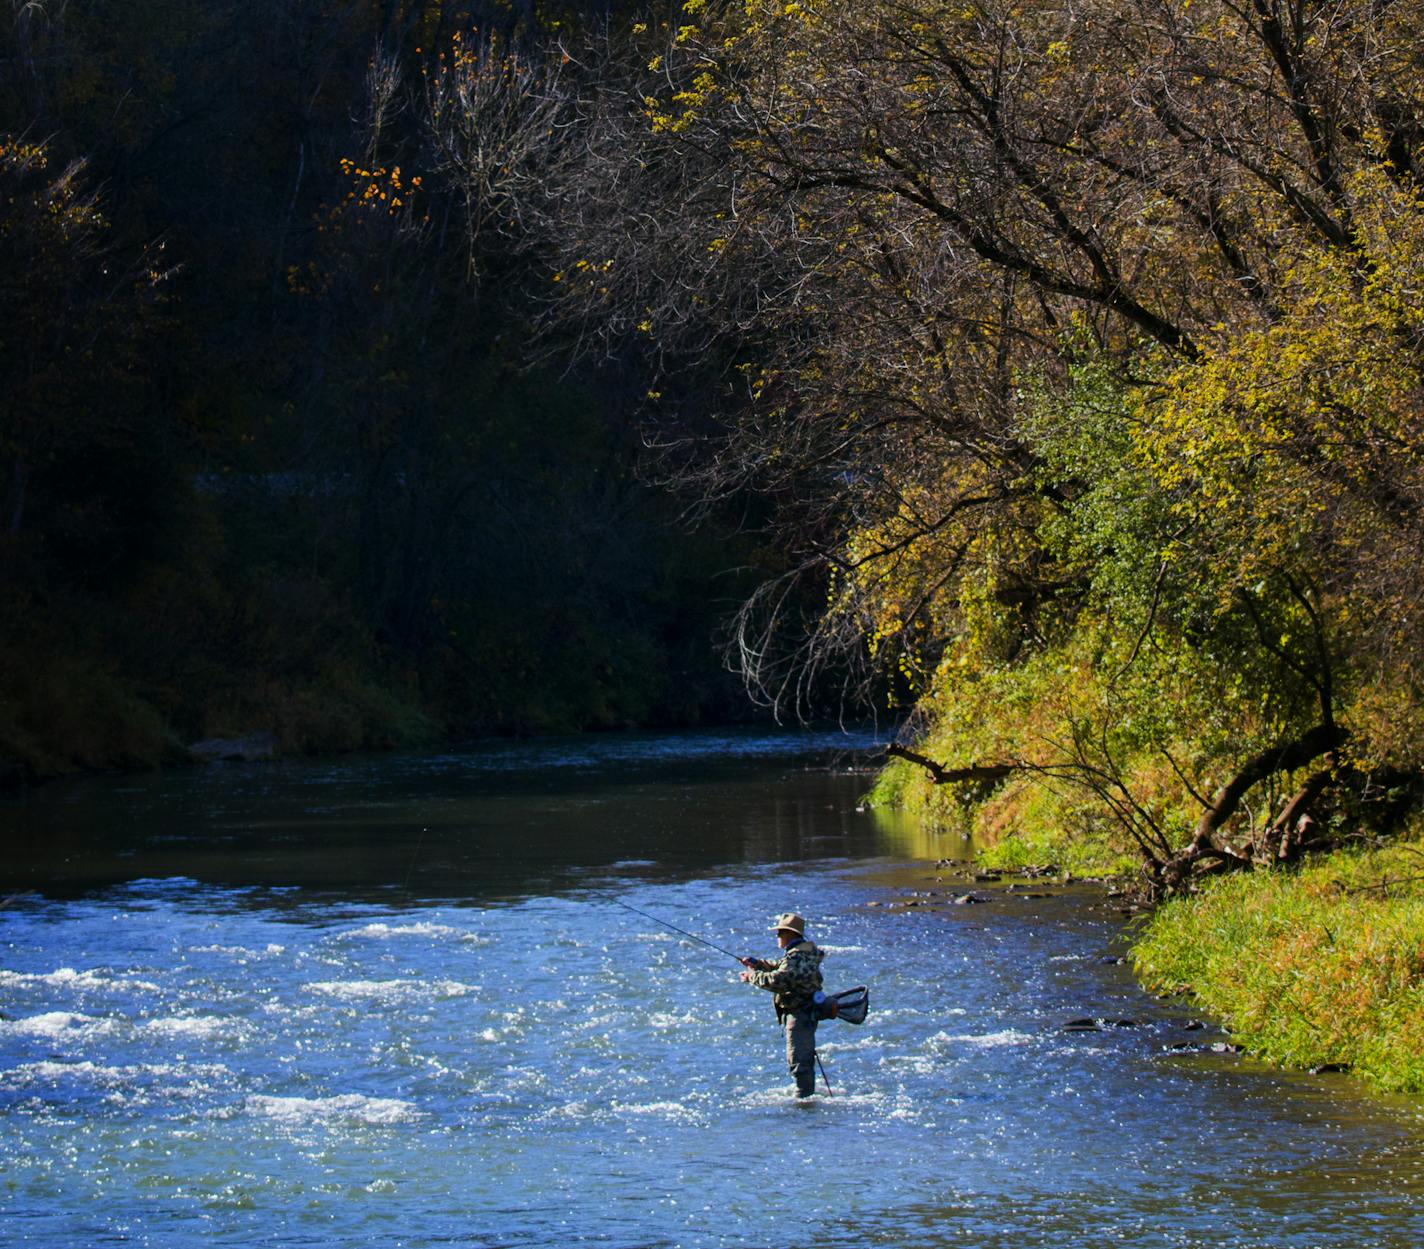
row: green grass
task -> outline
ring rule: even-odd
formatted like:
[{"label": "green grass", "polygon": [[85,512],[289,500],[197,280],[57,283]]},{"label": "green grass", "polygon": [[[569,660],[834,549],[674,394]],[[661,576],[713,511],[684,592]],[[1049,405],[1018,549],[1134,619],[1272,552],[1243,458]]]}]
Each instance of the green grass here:
[{"label": "green grass", "polygon": [[1135,969],[1147,988],[1163,992],[1187,990],[1252,1054],[1277,1064],[1306,1069],[1339,1063],[1386,1090],[1424,1094],[1424,849],[1404,842],[1388,848],[1344,851],[1315,860],[1298,871],[1240,875],[1216,881],[1197,896],[1168,903],[1156,912],[1133,950]]},{"label": "green grass", "polygon": [[1116,877],[1129,875],[1138,868],[1138,860],[1116,850],[1108,842],[1065,835],[1053,830],[1029,828],[1021,830],[981,850],[975,858],[983,867],[1008,871],[1054,864],[1061,873],[1078,877]]}]

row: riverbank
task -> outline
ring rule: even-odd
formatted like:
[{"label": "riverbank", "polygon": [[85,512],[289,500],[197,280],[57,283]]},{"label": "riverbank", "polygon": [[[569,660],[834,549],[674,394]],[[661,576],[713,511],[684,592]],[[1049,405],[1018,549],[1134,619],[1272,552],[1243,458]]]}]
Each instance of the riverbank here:
[{"label": "riverbank", "polygon": [[0,789],[15,790],[58,778],[92,772],[146,771],[200,761],[205,756],[192,745],[213,739],[263,738],[272,755],[311,755],[420,746],[440,741],[443,727],[411,691],[353,665],[331,662],[308,674],[268,675],[207,662],[196,679],[165,681],[132,675],[92,650],[44,651],[38,647],[0,647],[4,662],[0,685]]},{"label": "riverbank", "polygon": [[1195,897],[1170,901],[1155,912],[1131,952],[1135,970],[1147,988],[1162,993],[1187,992],[1230,1031],[1234,1040],[1253,1055],[1282,1066],[1311,1070],[1347,1070],[1386,1090],[1424,1095],[1424,852],[1416,826],[1412,841],[1327,854],[1290,873],[1255,873],[1216,880]]},{"label": "riverbank", "polygon": [[550,651],[544,669],[505,658],[474,670],[456,672],[438,664],[403,668],[360,637],[329,654],[269,666],[218,653],[221,648],[167,646],[160,657],[129,654],[137,626],[131,625],[122,645],[91,636],[6,639],[0,629],[0,793],[17,792],[47,781],[89,773],[142,772],[223,758],[314,757],[373,751],[418,749],[485,737],[531,737],[591,731],[667,730],[750,722],[730,676],[688,671],[677,656],[633,648],[621,664],[601,663],[577,681],[565,678],[581,661],[568,650]]},{"label": "riverbank", "polygon": [[[936,785],[927,770],[904,759],[892,758],[881,771],[866,801],[873,807],[897,808],[938,829],[973,840],[979,865],[992,870],[1007,871],[1053,862],[1061,872],[1079,877],[1108,877],[1129,875],[1139,866],[1124,835],[1089,802],[1066,788],[1053,790],[1022,775],[1012,775],[1000,784],[981,788],[972,784]],[[932,751],[937,742],[923,748]]]},{"label": "riverbank", "polygon": [[[1317,855],[1292,871],[1243,873],[1207,881],[1196,895],[1165,903],[1149,914],[1130,953],[1137,977],[1153,993],[1189,996],[1250,1055],[1283,1067],[1304,1070],[1347,1070],[1385,1091],[1424,1094],[1424,815],[1419,816],[1393,841]],[[1051,791],[1016,777],[990,793],[964,793],[962,787],[933,785],[921,767],[896,759],[881,773],[870,799],[972,837],[979,847],[975,861],[984,869],[1006,871],[1037,863],[1079,876],[1132,874],[1138,865],[1109,822],[1069,790]]]}]

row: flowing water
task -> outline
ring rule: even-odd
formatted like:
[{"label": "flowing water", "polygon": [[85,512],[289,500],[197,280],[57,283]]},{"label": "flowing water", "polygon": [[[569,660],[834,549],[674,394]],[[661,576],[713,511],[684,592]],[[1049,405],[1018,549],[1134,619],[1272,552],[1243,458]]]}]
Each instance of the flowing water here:
[{"label": "flowing water", "polygon": [[[1418,1103],[1374,1097],[1344,1076],[1282,1076],[1218,1051],[1182,1007],[1145,997],[1121,963],[1124,918],[1091,888],[1051,888],[1039,899],[984,888],[985,905],[950,905],[932,862],[949,851],[933,835],[857,807],[868,777],[823,762],[831,741],[739,734],[511,745],[424,757],[242,767],[58,787],[1,809],[9,900],[0,915],[0,1218],[8,1244],[508,1246],[1261,1246],[1417,1246],[1424,1242],[1424,1128]],[[872,985],[867,1024],[823,1023],[819,1045],[834,1094],[795,1103],[767,995],[738,983],[734,962],[619,907],[620,900],[735,951],[770,955],[769,917],[788,908],[808,914],[831,988]],[[1078,1016],[1111,1021],[1098,1032],[1064,1030]]]}]

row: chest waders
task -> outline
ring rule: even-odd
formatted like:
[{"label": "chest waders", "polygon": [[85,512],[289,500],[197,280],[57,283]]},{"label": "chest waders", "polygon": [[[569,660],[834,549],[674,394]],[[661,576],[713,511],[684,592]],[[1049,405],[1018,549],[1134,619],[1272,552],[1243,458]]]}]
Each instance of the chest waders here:
[{"label": "chest waders", "polygon": [[798,1098],[807,1098],[815,1092],[815,1066],[817,1059],[815,1044],[817,1017],[814,1006],[808,1005],[800,1009],[786,1011],[781,1018],[785,1029],[788,1067],[795,1080]]}]

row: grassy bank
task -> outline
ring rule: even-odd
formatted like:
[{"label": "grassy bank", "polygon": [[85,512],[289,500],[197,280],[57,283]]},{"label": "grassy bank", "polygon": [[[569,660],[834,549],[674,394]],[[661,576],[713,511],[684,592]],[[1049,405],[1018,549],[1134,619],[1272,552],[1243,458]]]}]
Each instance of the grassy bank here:
[{"label": "grassy bank", "polygon": [[211,739],[266,739],[277,756],[297,756],[412,748],[488,735],[533,735],[734,721],[711,679],[674,688],[665,656],[648,656],[635,637],[626,647],[626,662],[615,656],[559,685],[558,676],[579,666],[579,655],[550,648],[539,667],[500,656],[478,670],[430,664],[405,668],[357,653],[299,656],[297,662],[271,666],[234,663],[196,648],[178,661],[140,667],[114,660],[99,647],[0,644],[0,794],[56,778],[90,771],[143,771],[192,761],[189,746]]},{"label": "grassy bank", "polygon": [[332,662],[310,673],[275,676],[208,664],[200,679],[166,682],[138,679],[95,651],[56,651],[0,645],[0,790],[85,771],[146,770],[189,760],[187,746],[201,738],[236,738],[258,733],[270,736],[274,749],[281,754],[319,754],[420,745],[437,739],[439,727],[406,689],[356,668]]},{"label": "grassy bank", "polygon": [[1387,1090],[1424,1094],[1424,849],[1416,826],[1414,840],[1379,849],[1348,850],[1321,857],[1290,873],[1240,875],[1214,882],[1195,897],[1169,902],[1156,912],[1132,952],[1137,973],[1148,988],[1162,993],[1188,989],[1200,1004],[1228,1026],[1234,1038],[1252,1054],[1278,1064],[1305,1069],[1339,1065]]}]

